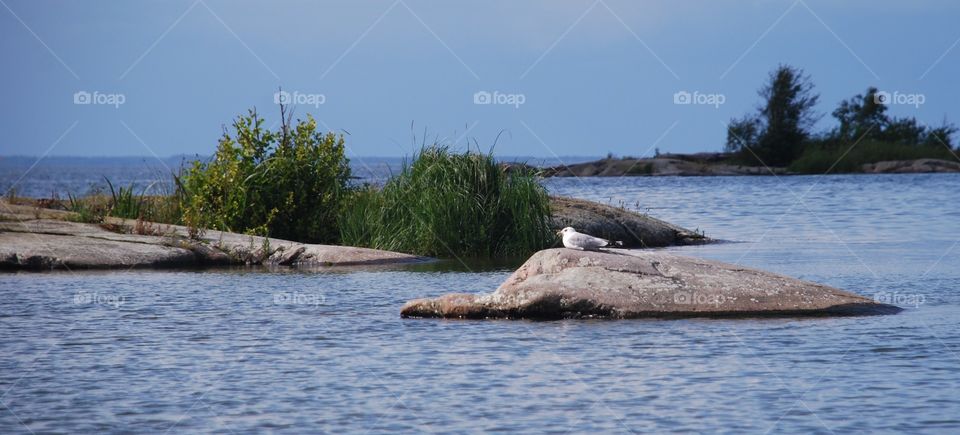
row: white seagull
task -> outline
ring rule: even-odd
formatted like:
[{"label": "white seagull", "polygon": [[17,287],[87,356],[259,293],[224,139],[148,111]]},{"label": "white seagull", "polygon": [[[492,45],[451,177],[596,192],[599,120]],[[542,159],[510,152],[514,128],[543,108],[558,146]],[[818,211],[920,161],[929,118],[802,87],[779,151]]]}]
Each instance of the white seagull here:
[{"label": "white seagull", "polygon": [[573,227],[566,227],[556,233],[562,236],[563,245],[567,248],[576,249],[584,251],[596,251],[603,247],[609,247],[612,245],[622,245],[622,242],[612,242],[608,240],[577,232]]}]

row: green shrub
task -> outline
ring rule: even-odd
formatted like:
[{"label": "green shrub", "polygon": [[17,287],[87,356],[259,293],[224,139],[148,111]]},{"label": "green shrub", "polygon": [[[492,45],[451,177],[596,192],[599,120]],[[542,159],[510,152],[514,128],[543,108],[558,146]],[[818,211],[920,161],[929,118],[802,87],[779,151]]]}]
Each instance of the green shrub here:
[{"label": "green shrub", "polygon": [[264,120],[252,109],[247,116],[240,116],[233,122],[233,133],[225,131],[214,156],[207,162],[196,161],[176,179],[182,194],[181,205],[184,222],[195,236],[206,228],[262,235],[312,243],[336,243],[339,235],[336,225],[350,172],[342,135],[317,132],[317,122],[310,116],[292,126],[281,107],[282,126],[275,132],[263,127]]},{"label": "green shrub", "polygon": [[814,174],[830,173],[862,172],[862,164],[893,160],[909,160],[925,158],[931,158],[949,160],[955,159],[949,149],[940,145],[908,145],[870,140],[865,140],[852,148],[845,146],[814,144],[806,146],[802,155],[787,168],[792,172]]},{"label": "green shrub", "polygon": [[648,162],[643,164],[635,164],[631,166],[627,173],[633,175],[652,175],[654,171],[654,166],[652,162]]},{"label": "green shrub", "polygon": [[448,147],[436,145],[422,148],[409,165],[405,164],[400,173],[391,179],[380,189],[367,186],[353,192],[339,223],[343,244],[361,246],[440,257],[462,256],[473,257],[522,256],[550,246],[555,240],[549,228],[550,205],[546,191],[531,172],[515,170],[508,173],[498,165],[491,154],[467,152],[454,154]]}]

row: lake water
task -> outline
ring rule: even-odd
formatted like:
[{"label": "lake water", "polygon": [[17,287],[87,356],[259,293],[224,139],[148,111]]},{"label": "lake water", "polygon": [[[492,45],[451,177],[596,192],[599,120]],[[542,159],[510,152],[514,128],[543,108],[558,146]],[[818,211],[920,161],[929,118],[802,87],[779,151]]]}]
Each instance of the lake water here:
[{"label": "lake water", "polygon": [[458,264],[411,268],[347,269],[307,272],[237,268],[199,272],[126,271],[0,274],[0,433],[125,431],[148,432],[421,432],[519,431],[526,432],[633,432],[834,433],[863,432],[960,433],[960,295],[960,175],[889,175],[885,176],[547,179],[550,192],[627,206],[733,243],[668,249],[673,252],[734,262],[829,284],[900,305],[906,310],[894,316],[824,319],[565,321],[467,321],[400,319],[399,308],[408,299],[452,292],[488,292],[509,275],[509,268]]},{"label": "lake water", "polygon": [[[17,196],[40,198],[58,197],[66,200],[70,195],[81,196],[98,192],[109,193],[107,180],[116,187],[133,187],[136,194],[170,194],[174,187],[173,174],[180,172],[182,168],[188,168],[193,160],[208,161],[208,156],[176,156],[164,158],[140,157],[72,157],[52,156],[39,158],[26,156],[0,156],[0,194],[6,194],[12,187]],[[379,184],[401,170],[407,159],[395,157],[355,157],[349,160],[355,182]],[[549,166],[578,163],[598,159],[590,156],[565,156],[553,158],[540,158],[524,156],[506,156],[498,159],[504,162],[521,162],[539,166]]]}]

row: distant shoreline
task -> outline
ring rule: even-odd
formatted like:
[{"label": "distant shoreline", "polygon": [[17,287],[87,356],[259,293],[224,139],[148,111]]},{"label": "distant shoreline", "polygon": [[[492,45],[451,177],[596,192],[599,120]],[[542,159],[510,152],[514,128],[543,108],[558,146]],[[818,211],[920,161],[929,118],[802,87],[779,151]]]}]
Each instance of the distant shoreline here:
[{"label": "distant shoreline", "polygon": [[[697,153],[695,154],[665,154],[652,158],[610,157],[582,163],[545,167],[540,169],[540,175],[544,177],[611,177],[634,176],[730,176],[809,175],[808,173],[792,172],[783,167],[772,167],[743,165],[733,161],[733,155],[726,153]],[[937,159],[924,158],[922,159],[882,161],[860,165],[857,171],[844,171],[831,173],[860,174],[925,173],[960,173],[960,162]]]}]

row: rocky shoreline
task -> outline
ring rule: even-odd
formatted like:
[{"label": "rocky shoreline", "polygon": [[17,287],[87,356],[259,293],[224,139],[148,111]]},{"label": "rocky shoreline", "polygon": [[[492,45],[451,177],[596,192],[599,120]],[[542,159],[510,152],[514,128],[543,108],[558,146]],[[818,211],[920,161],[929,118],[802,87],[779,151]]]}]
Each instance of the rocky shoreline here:
[{"label": "rocky shoreline", "polygon": [[882,161],[881,162],[864,164],[861,169],[863,173],[953,173],[960,172],[960,162],[935,159],[918,159],[914,160]]},{"label": "rocky shoreline", "polygon": [[[238,265],[266,265],[308,268],[317,267],[383,265],[427,262],[434,259],[409,254],[357,247],[298,243],[292,241],[217,231],[208,231],[199,239],[190,239],[187,227],[108,217],[100,224],[74,222],[71,212],[0,201],[0,270],[18,270],[168,268],[206,267]],[[710,242],[705,236],[648,216],[620,208],[571,198],[553,197],[551,225],[556,229],[571,225],[587,229],[598,235],[623,242],[626,247],[657,247]]]},{"label": "rocky shoreline", "polygon": [[[609,158],[588,162],[542,168],[539,172],[543,177],[589,177],[656,176],[726,176],[759,175],[795,175],[785,168],[779,167],[746,166],[729,163],[730,155],[722,153],[701,153],[687,155],[673,154],[660,156],[653,158]],[[895,173],[960,173],[960,162],[936,159],[917,159],[911,160],[885,161],[861,165],[859,173],[882,174]]]},{"label": "rocky shoreline", "polygon": [[[740,266],[644,249],[613,249],[603,252],[588,252],[561,248],[544,250],[533,255],[495,291],[489,295],[453,294],[410,301],[400,309],[403,317],[560,319],[558,318],[726,317],[893,314],[901,310],[839,289]],[[0,270],[21,271],[157,268],[188,268],[237,265],[267,265],[300,268],[410,264],[428,262],[434,259],[414,255],[366,248],[311,244],[210,230],[198,238],[190,238],[187,227],[111,218],[99,224],[74,222],[72,212],[0,202]],[[593,234],[624,241],[627,247],[641,248],[711,242],[703,235],[629,210],[572,198],[551,197],[552,227],[575,226]]]}]

